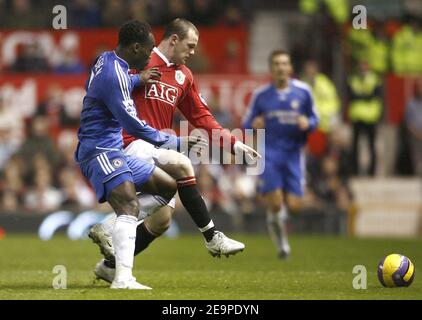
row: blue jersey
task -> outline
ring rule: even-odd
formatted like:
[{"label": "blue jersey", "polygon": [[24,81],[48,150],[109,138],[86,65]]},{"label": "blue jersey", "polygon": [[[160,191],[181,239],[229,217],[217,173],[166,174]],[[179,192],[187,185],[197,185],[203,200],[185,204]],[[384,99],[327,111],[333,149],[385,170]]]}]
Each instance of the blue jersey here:
[{"label": "blue jersey", "polygon": [[128,75],[129,64],[117,56],[113,50],[102,54],[98,57],[86,85],[86,96],[84,97],[78,134],[79,142],[75,157],[78,162],[82,162],[107,151],[117,151],[123,149],[122,127],[126,130],[129,134],[142,139],[156,146],[162,146],[175,149],[179,144],[179,137],[163,133],[149,126],[139,119],[131,95],[133,88],[140,85],[139,75]]},{"label": "blue jersey", "polygon": [[[279,151],[298,151],[303,147],[306,142],[308,133],[316,128],[318,124],[318,118],[310,89],[308,85],[301,81],[294,79],[290,79],[287,88],[279,90],[272,84],[267,85],[254,92],[250,106],[243,123],[244,128],[248,129],[252,128],[252,122],[256,116],[264,116],[265,120],[265,151],[268,155],[276,153]],[[301,115],[307,116],[309,123],[309,129],[305,131],[300,130],[297,125],[297,118]]]}]

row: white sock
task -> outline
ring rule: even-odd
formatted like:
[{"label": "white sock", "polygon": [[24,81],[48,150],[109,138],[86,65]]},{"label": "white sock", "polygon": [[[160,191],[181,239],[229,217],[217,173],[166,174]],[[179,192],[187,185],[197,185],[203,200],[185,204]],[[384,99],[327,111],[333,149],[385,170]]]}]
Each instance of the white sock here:
[{"label": "white sock", "polygon": [[274,213],[270,210],[268,210],[266,219],[267,225],[268,230],[270,237],[277,249],[277,251],[280,251],[280,245],[281,239],[280,230],[277,221],[277,214]]},{"label": "white sock", "polygon": [[129,215],[121,215],[117,217],[112,235],[112,240],[113,246],[115,250],[116,268],[116,272],[115,279],[126,279],[132,277],[132,271],[133,265],[136,234],[137,222],[137,218],[133,216]]},{"label": "white sock", "polygon": [[[154,213],[163,206],[168,204],[168,201],[163,198],[159,196],[155,196],[148,194],[140,194],[138,198],[140,206],[140,210],[138,220],[142,220]],[[101,227],[105,233],[111,235],[116,221],[117,215],[114,213],[109,214],[101,223]]]},{"label": "white sock", "polygon": [[280,246],[279,250],[283,250],[288,252],[289,254],[290,250],[290,247],[288,241],[288,234],[287,230],[286,221],[288,217],[287,207],[283,204],[280,210],[277,215],[277,222],[280,232],[280,237],[279,242],[280,240]]}]

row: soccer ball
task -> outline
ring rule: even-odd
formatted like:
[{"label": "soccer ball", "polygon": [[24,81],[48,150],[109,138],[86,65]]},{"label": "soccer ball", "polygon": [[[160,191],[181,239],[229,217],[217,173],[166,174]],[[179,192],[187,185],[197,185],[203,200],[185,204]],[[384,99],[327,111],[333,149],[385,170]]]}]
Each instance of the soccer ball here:
[{"label": "soccer ball", "polygon": [[386,287],[407,287],[413,282],[415,274],[415,268],[413,264],[410,259],[403,255],[397,254],[390,254],[381,260],[378,266],[378,278],[382,285]]}]

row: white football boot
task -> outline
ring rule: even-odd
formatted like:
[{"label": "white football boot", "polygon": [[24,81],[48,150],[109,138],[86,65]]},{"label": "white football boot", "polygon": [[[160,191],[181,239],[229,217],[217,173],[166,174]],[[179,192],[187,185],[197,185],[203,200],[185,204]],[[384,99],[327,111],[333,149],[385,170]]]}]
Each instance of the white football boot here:
[{"label": "white football boot", "polygon": [[95,224],[90,230],[88,235],[92,240],[95,243],[99,246],[101,253],[106,259],[111,261],[115,261],[115,254],[114,249],[112,243],[112,235],[105,232],[101,226],[101,224]]},{"label": "white football boot", "polygon": [[216,257],[221,257],[221,255],[225,255],[227,258],[229,255],[233,255],[244,250],[245,246],[244,244],[235,240],[229,238],[219,231],[215,231],[215,234],[210,242],[205,242],[206,247],[209,252],[213,257],[218,256]]},{"label": "white football boot", "polygon": [[116,268],[110,268],[108,267],[104,264],[105,260],[106,259],[103,259],[99,262],[98,262],[94,270],[94,273],[97,279],[101,279],[107,282],[112,283],[114,279],[116,270],[114,269]]},{"label": "white football boot", "polygon": [[113,281],[110,288],[113,289],[126,289],[145,290],[151,290],[152,288],[141,284],[137,282],[135,277],[133,277],[123,280],[113,280]]}]

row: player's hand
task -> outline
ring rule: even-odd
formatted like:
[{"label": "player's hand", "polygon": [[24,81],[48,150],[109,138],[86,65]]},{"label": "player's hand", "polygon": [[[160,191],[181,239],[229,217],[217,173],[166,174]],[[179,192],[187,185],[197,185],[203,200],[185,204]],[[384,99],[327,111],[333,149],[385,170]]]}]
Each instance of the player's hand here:
[{"label": "player's hand", "polygon": [[297,124],[300,130],[305,131],[309,129],[309,121],[307,117],[303,115],[300,115],[297,120]]},{"label": "player's hand", "polygon": [[142,85],[152,84],[154,83],[158,83],[158,81],[161,77],[161,73],[157,67],[153,67],[153,68],[148,69],[140,72],[139,77],[140,75],[140,80]]},{"label": "player's hand", "polygon": [[184,137],[180,137],[180,144],[182,147],[187,145],[188,149],[188,151],[192,151],[197,152],[199,156],[200,155],[203,149],[208,147],[208,141],[203,138],[199,136],[182,136]]},{"label": "player's hand", "polygon": [[254,118],[252,122],[252,128],[255,129],[261,129],[265,128],[265,121],[264,116],[258,116]]},{"label": "player's hand", "polygon": [[262,157],[257,151],[245,144],[239,141],[236,141],[233,147],[234,151],[237,155],[239,153],[243,153],[252,161],[254,161],[256,157],[257,158],[262,158]]}]

